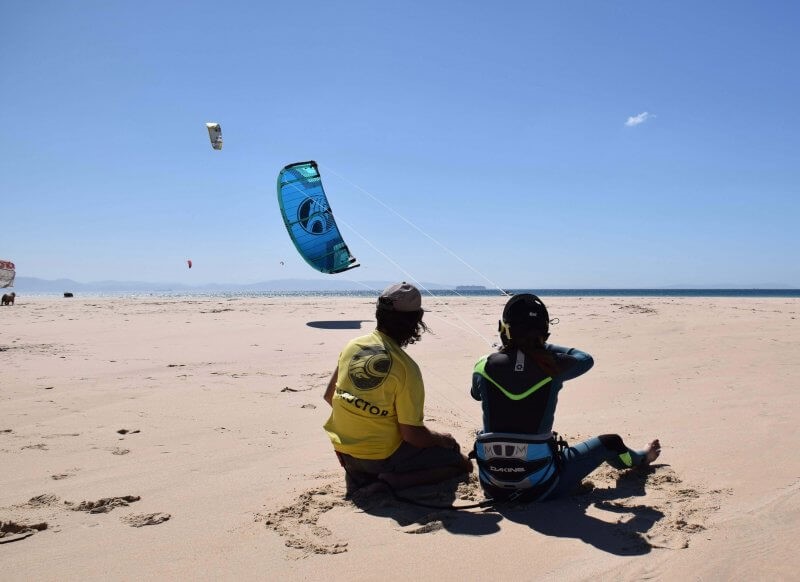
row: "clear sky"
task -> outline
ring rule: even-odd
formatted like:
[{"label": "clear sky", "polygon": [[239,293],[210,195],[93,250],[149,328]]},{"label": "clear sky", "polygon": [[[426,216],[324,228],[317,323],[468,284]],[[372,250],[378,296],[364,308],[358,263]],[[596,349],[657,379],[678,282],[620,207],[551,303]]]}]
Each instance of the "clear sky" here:
[{"label": "clear sky", "polygon": [[[38,1],[0,0],[0,258],[15,261],[18,275],[86,282],[106,279],[189,283],[244,283],[283,278],[400,279],[522,288],[785,284],[800,287],[800,34],[800,4],[795,2],[681,1],[559,2],[379,1]],[[274,182],[285,164],[312,159],[319,163],[329,200],[345,239],[362,267],[334,277],[314,272],[295,252],[279,216]],[[225,149],[212,151],[204,123],[221,122]]]}]

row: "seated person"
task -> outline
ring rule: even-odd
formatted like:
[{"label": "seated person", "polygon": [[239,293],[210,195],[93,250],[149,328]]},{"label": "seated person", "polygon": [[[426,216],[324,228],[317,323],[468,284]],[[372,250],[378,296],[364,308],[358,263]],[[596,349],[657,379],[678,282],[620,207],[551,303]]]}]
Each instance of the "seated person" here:
[{"label": "seated person", "polygon": [[656,439],[641,450],[629,449],[618,434],[604,434],[572,446],[557,445],[552,428],[558,396],[565,382],[586,373],[593,365],[592,356],[579,350],[548,343],[550,321],[546,307],[537,296],[530,294],[513,295],[505,306],[499,328],[502,346],[497,352],[481,358],[475,366],[472,381],[471,396],[483,404],[483,431],[478,437],[475,448],[481,484],[487,496],[497,499],[513,498],[522,501],[537,501],[555,498],[572,492],[584,478],[604,462],[619,469],[642,466],[654,461],[660,455],[660,442]]},{"label": "seated person", "polygon": [[364,485],[380,480],[397,489],[440,482],[472,470],[472,462],[461,453],[459,445],[451,435],[430,430],[425,426],[423,409],[425,392],[421,373],[416,363],[402,348],[417,341],[428,327],[422,322],[423,314],[420,291],[406,282],[388,287],[378,299],[376,313],[377,329],[370,334],[350,341],[341,352],[337,367],[328,384],[324,398],[332,407],[332,412],[324,427],[345,470],[348,496]]}]

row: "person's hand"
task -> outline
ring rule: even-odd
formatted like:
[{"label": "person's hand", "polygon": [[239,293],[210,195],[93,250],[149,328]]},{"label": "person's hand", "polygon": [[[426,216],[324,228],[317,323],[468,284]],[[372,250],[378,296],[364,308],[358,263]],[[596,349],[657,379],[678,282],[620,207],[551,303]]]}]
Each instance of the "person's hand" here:
[{"label": "person's hand", "polygon": [[439,436],[441,440],[441,446],[444,448],[451,449],[460,452],[460,446],[453,436],[448,433],[440,433]]}]

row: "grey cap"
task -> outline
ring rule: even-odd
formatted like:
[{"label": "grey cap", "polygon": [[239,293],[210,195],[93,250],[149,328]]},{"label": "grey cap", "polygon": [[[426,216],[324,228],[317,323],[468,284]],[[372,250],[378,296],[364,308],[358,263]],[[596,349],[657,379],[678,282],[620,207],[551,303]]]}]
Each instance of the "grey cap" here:
[{"label": "grey cap", "polygon": [[414,286],[405,282],[392,285],[384,290],[378,299],[377,305],[378,309],[382,309],[400,312],[412,312],[421,311],[421,295],[418,289]]}]

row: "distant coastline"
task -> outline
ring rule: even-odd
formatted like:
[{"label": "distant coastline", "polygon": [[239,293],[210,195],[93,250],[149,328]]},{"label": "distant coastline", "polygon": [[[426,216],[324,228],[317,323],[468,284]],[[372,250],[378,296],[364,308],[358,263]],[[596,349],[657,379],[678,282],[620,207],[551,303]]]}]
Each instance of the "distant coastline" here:
[{"label": "distant coastline", "polygon": [[[66,292],[73,293],[76,298],[82,296],[113,296],[136,295],[181,296],[338,296],[374,297],[392,281],[363,281],[357,282],[338,279],[290,279],[267,281],[249,284],[226,284],[190,285],[178,283],[163,283],[108,281],[83,283],[68,279],[50,280],[17,276],[13,290],[19,295],[53,295],[62,296]],[[563,296],[594,296],[706,297],[800,297],[800,289],[777,285],[715,287],[691,287],[687,285],[656,288],[533,288],[508,287],[503,289],[507,293],[531,292],[544,297]],[[499,289],[475,285],[449,285],[437,283],[421,282],[426,292],[436,296],[503,296]]]},{"label": "distant coastline", "polygon": [[[51,296],[64,297],[64,293],[72,293],[75,298],[86,297],[114,297],[137,296],[179,297],[376,297],[389,283],[376,281],[356,289],[344,286],[336,288],[330,283],[348,283],[343,281],[293,280],[258,283],[250,285],[215,285],[197,286],[107,281],[102,283],[78,283],[67,279],[54,281],[35,280],[18,277],[13,290],[17,292],[18,299],[27,296]],[[800,289],[782,288],[681,288],[676,287],[649,289],[639,288],[575,289],[521,288],[511,287],[504,290],[506,294],[531,293],[544,297],[758,297],[794,298],[800,297]],[[426,295],[437,297],[500,297],[504,295],[500,290],[476,285],[448,285],[425,284]]]}]

